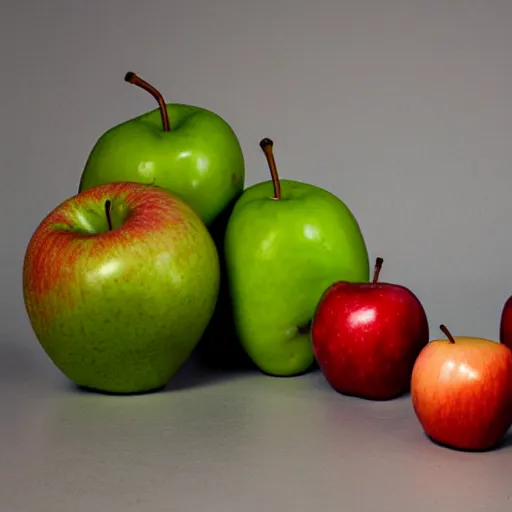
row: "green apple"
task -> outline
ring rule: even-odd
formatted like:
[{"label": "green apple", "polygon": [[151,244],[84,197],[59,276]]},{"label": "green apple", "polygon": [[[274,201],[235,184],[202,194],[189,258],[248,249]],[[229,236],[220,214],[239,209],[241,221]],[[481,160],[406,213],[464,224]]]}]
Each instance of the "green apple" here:
[{"label": "green apple", "polygon": [[79,192],[103,183],[123,181],[138,182],[159,186],[177,194],[195,208],[207,226],[234,200],[240,195],[244,187],[245,173],[243,153],[236,134],[222,117],[201,107],[181,104],[166,104],[162,96],[155,88],[130,71],[125,80],[149,92],[158,102],[158,108],[117,125],[102,134],[91,151],[80,179]]},{"label": "green apple", "polygon": [[273,180],[254,185],[246,189],[235,205],[227,227],[225,239],[225,253],[227,272],[233,304],[233,315],[239,341],[248,355],[259,369],[268,375],[289,376],[304,373],[313,365],[314,357],[310,336],[311,321],[321,296],[330,285],[339,280],[360,282],[369,280],[369,259],[365,242],[359,224],[345,203],[331,193],[314,185],[291,180],[279,180],[272,149],[274,143],[269,139],[263,139],[260,144],[267,158]]},{"label": "green apple", "polygon": [[82,387],[110,393],[131,393],[148,392],[163,387],[186,361],[198,342],[211,318],[219,292],[220,264],[217,250],[210,234],[197,212],[178,196],[161,188],[137,183],[116,182],[91,188],[66,200],[45,217],[33,234],[26,249],[23,271],[23,292],[27,313],[36,336],[48,356],[67,378]]}]

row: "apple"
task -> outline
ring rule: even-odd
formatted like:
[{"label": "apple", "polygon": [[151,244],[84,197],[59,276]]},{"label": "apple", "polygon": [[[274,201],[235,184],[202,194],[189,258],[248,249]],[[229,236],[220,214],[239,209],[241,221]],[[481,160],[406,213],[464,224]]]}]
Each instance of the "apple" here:
[{"label": "apple", "polygon": [[507,301],[506,301],[502,311],[500,325],[500,342],[512,349],[512,296],[510,296]]},{"label": "apple", "polygon": [[445,326],[441,324],[440,329],[448,339],[437,339],[432,341],[422,350],[414,365],[411,381],[411,393],[413,409],[423,429],[430,439],[444,446],[467,451],[483,451],[495,447],[505,435],[512,423],[512,351],[504,345],[488,339],[463,336],[452,336]]},{"label": "apple", "polygon": [[429,339],[429,328],[426,314],[422,305],[414,293],[402,285],[377,281],[384,259],[377,258],[372,282],[336,282],[325,291],[316,309],[311,328],[311,337],[314,353],[319,366],[329,384],[338,392],[367,399],[382,400],[396,398],[409,390],[411,373],[416,358]]},{"label": "apple", "polygon": [[112,393],[128,393],[147,392],[163,387],[189,357],[211,318],[219,290],[219,257],[212,238],[197,212],[179,197],[161,188],[142,184],[117,182],[94,187],[67,199],[46,216],[32,235],[26,250],[23,269],[23,291],[26,310],[36,336],[48,356],[66,377],[81,387]]},{"label": "apple", "polygon": [[195,208],[207,226],[239,197],[244,187],[245,174],[243,153],[237,136],[225,120],[215,113],[197,106],[178,104],[166,104],[160,92],[133,72],[128,72],[125,77],[126,81],[145,90],[157,100],[159,107],[111,128],[101,135],[93,147],[83,170],[79,185],[79,192],[94,186],[110,182],[137,182],[159,186],[177,194]]},{"label": "apple", "polygon": [[[265,137],[259,144],[266,157],[272,180],[255,184],[245,190],[234,206],[226,230],[224,244],[224,256],[236,338],[251,361],[265,374],[284,377],[301,374],[309,370],[315,362],[309,335],[311,320],[317,304],[325,288],[337,280],[357,281],[369,279],[369,265],[366,244],[357,220],[345,203],[334,194],[312,184],[279,178],[273,154],[273,141]],[[218,344],[225,357],[231,346]]]}]

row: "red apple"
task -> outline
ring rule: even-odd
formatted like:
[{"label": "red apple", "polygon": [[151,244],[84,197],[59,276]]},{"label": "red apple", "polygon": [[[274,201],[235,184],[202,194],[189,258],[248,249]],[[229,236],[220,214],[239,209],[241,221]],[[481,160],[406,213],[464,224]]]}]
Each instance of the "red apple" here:
[{"label": "red apple", "polygon": [[501,317],[500,328],[500,342],[512,349],[512,295],[505,303],[502,313]]},{"label": "red apple", "polygon": [[504,345],[487,339],[471,337],[453,337],[443,324],[441,329],[449,339],[432,340],[422,351],[418,357],[414,366],[411,382],[411,394],[414,411],[424,431],[433,441],[449,447],[470,451],[481,451],[495,447],[504,436],[512,423],[512,351]]},{"label": "red apple", "polygon": [[312,343],[316,359],[323,374],[334,389],[344,394],[379,400],[396,398],[409,390],[411,373],[416,357],[428,342],[429,332],[427,317],[422,305],[416,296],[406,287],[396,284],[377,282],[383,261],[377,257],[373,282],[337,282],[330,286],[323,295],[316,309],[312,324]]}]

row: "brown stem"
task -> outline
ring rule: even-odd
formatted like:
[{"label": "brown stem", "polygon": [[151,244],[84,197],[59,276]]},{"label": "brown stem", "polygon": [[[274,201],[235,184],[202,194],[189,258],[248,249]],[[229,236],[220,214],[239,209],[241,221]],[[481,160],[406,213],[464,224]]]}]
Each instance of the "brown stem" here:
[{"label": "brown stem", "polygon": [[110,200],[106,200],[105,205],[105,211],[108,225],[109,231],[112,231],[111,209],[111,202]]},{"label": "brown stem", "polygon": [[280,200],[281,198],[280,182],[273,153],[273,142],[270,138],[265,138],[260,141],[260,145],[267,159],[268,164],[270,171],[274,189],[274,194],[273,199]]},{"label": "brown stem", "polygon": [[440,326],[440,330],[444,333],[450,342],[451,343],[455,343],[455,339],[445,325],[441,324]]},{"label": "brown stem", "polygon": [[168,132],[171,130],[166,105],[164,99],[161,93],[155,88],[147,82],[134,73],[129,71],[125,76],[125,81],[132,84],[137,86],[148,92],[155,98],[158,103],[160,111],[162,122],[164,132]]},{"label": "brown stem", "polygon": [[372,283],[377,283],[382,267],[384,259],[380,257],[377,257],[374,269],[374,274]]}]

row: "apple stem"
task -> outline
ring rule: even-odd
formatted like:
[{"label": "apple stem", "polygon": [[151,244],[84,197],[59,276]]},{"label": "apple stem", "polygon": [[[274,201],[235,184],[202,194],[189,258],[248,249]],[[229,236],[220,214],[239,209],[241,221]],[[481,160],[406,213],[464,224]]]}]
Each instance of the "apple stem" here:
[{"label": "apple stem", "polygon": [[273,142],[270,138],[265,138],[260,141],[260,145],[267,159],[268,164],[270,171],[274,189],[274,195],[272,199],[279,200],[281,199],[280,181],[279,178],[273,153]]},{"label": "apple stem", "polygon": [[141,78],[133,72],[127,72],[125,76],[125,81],[132,84],[137,86],[148,92],[155,98],[158,103],[160,111],[162,122],[164,132],[168,132],[171,130],[166,105],[163,97],[161,93],[155,88],[147,82]]},{"label": "apple stem", "polygon": [[384,259],[380,257],[377,257],[374,269],[374,274],[372,283],[374,284],[377,283],[382,267]]},{"label": "apple stem", "polygon": [[440,326],[440,330],[444,333],[450,342],[451,343],[455,343],[455,339],[445,325],[441,324]]},{"label": "apple stem", "polygon": [[108,225],[109,231],[112,231],[111,209],[111,202],[110,200],[106,200],[105,205],[105,211]]}]

